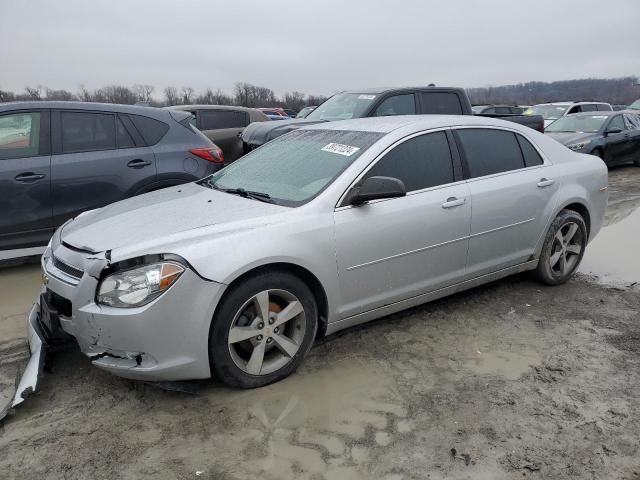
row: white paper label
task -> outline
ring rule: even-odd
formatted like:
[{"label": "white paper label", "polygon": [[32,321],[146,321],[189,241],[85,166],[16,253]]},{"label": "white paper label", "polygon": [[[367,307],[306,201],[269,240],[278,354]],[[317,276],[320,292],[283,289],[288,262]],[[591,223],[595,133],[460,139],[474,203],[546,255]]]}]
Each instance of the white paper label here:
[{"label": "white paper label", "polygon": [[359,95],[358,99],[368,100],[372,100],[375,99],[376,95],[367,95],[361,94],[363,95]]},{"label": "white paper label", "polygon": [[334,143],[330,143],[320,150],[341,155],[346,156],[351,156],[361,148],[352,146]]}]

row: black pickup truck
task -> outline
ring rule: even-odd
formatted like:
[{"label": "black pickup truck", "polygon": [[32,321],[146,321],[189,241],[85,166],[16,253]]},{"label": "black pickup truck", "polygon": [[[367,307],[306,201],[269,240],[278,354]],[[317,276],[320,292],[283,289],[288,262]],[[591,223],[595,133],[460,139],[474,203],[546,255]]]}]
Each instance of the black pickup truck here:
[{"label": "black pickup truck", "polygon": [[[304,126],[324,122],[358,118],[395,115],[435,114],[456,115],[473,115],[472,106],[464,90],[460,88],[436,87],[419,87],[415,88],[386,88],[349,91],[336,94],[319,106],[305,118],[284,121],[252,123],[243,130],[242,137],[245,152],[256,148],[286,133]],[[528,126],[542,132],[545,128],[542,116],[508,115],[491,114],[486,116],[504,119]]]}]

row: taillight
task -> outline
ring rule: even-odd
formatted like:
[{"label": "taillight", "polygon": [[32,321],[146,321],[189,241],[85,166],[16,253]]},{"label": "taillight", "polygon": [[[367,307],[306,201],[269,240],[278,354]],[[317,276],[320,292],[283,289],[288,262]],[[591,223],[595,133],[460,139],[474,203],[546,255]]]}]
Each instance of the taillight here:
[{"label": "taillight", "polygon": [[189,150],[190,153],[199,157],[205,160],[215,163],[224,163],[224,158],[223,151],[218,147],[213,147],[211,148],[196,148]]}]

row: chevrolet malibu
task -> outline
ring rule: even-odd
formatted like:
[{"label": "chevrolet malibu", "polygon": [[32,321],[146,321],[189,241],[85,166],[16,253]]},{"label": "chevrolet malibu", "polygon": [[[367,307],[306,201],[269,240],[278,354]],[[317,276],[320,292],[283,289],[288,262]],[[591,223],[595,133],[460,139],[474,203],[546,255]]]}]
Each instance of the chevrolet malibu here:
[{"label": "chevrolet malibu", "polygon": [[[139,196],[79,215],[58,229],[41,260],[45,284],[29,316],[33,373],[41,355],[41,346],[73,337],[95,366],[123,377],[144,380],[175,380],[208,378],[215,375],[229,385],[246,388],[263,386],[288,376],[299,367],[315,338],[518,272],[532,270],[543,283],[557,285],[567,281],[581,262],[587,243],[600,231],[607,202],[607,168],[599,158],[570,151],[556,141],[523,126],[491,118],[434,115],[422,117],[369,118],[316,125],[299,129],[264,145],[224,169],[200,181]],[[21,388],[34,387],[34,376],[24,376]]]}]

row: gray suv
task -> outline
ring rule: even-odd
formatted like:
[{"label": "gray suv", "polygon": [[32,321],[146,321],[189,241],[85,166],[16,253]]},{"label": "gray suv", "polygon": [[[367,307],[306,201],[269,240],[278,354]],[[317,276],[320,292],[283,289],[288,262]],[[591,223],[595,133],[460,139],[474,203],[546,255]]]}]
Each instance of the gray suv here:
[{"label": "gray suv", "polygon": [[84,211],[94,209],[139,194],[196,180],[216,171],[223,166],[220,149],[190,124],[191,113],[143,107],[76,102],[21,102],[0,104],[0,260],[40,254],[57,227]]}]

